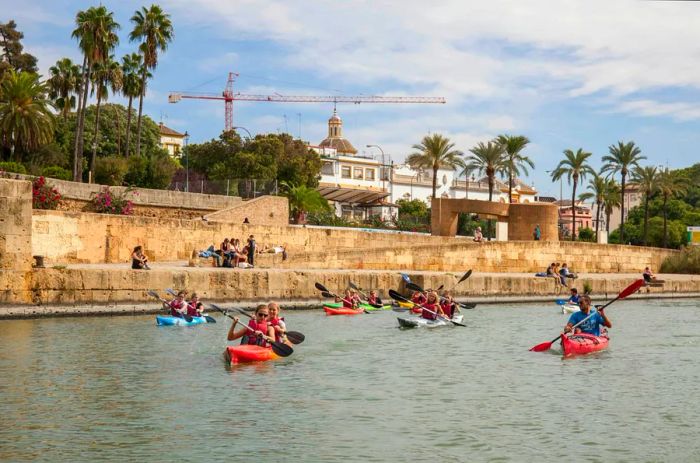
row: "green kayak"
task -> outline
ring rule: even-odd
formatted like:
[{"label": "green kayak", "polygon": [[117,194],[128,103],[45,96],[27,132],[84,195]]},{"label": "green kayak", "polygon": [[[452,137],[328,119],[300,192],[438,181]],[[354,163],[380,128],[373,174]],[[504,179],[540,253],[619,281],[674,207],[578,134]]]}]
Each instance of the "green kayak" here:
[{"label": "green kayak", "polygon": [[[381,307],[375,307],[366,303],[360,303],[359,308],[369,311],[391,310],[391,305],[384,305]],[[322,304],[326,307],[335,308],[341,308],[344,304],[341,302],[331,302]]]}]

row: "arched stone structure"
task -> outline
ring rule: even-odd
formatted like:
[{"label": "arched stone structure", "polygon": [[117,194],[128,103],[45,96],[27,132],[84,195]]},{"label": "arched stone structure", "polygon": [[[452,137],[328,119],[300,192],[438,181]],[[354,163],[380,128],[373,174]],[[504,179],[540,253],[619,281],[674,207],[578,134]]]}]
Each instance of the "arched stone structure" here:
[{"label": "arched stone structure", "polygon": [[431,201],[431,225],[432,235],[439,236],[455,236],[457,231],[458,213],[477,213],[481,218],[492,219],[508,224],[508,232],[507,237],[509,241],[518,241],[533,240],[533,231],[536,225],[540,226],[542,241],[558,241],[558,211],[556,205],[545,203],[517,203],[509,204],[477,200],[461,199],[446,199],[438,198]]}]

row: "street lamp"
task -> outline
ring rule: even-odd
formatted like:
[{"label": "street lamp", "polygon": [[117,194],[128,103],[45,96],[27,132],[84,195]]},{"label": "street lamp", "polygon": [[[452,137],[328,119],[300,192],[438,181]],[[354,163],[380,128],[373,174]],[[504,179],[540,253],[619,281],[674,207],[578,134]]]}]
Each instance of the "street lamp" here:
[{"label": "street lamp", "polygon": [[190,136],[187,131],[186,131],[184,135],[185,148],[184,150],[185,154],[186,168],[186,182],[185,191],[189,193],[189,166],[188,168],[189,162],[189,153],[187,149],[189,137]]},{"label": "street lamp", "polygon": [[368,148],[375,147],[379,149],[381,153],[381,163],[380,174],[382,182],[382,189],[385,189],[385,179],[386,175],[384,175],[386,165],[385,162],[385,154],[383,150],[379,145],[371,144],[367,144],[366,147]]},{"label": "street lamp", "polygon": [[422,174],[422,168],[419,168],[417,172],[411,177],[410,182],[410,197],[412,201],[413,199],[413,197],[412,193],[413,189],[413,179],[416,178]]},{"label": "street lamp", "polygon": [[232,129],[241,129],[246,131],[248,135],[249,140],[251,140],[253,138],[249,130],[244,127],[238,126],[234,126],[236,127],[232,127]]}]

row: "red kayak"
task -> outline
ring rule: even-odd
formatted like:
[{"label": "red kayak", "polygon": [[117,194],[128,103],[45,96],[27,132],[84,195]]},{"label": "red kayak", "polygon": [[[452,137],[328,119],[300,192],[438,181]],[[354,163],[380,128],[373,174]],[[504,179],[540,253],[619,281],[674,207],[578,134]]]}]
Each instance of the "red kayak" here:
[{"label": "red kayak", "polygon": [[562,335],[561,342],[563,353],[565,357],[577,355],[583,355],[603,350],[608,347],[609,339],[607,335],[599,336],[595,336],[591,334],[583,333],[579,333],[575,334],[566,334]]},{"label": "red kayak", "polygon": [[327,315],[354,315],[364,313],[364,309],[360,308],[356,309],[344,308],[345,307],[336,308],[325,306],[323,308]]},{"label": "red kayak", "polygon": [[244,345],[228,346],[224,352],[224,357],[226,362],[231,365],[242,363],[265,361],[273,360],[279,358],[279,356],[273,352],[272,347],[263,347],[255,345],[249,345]]}]

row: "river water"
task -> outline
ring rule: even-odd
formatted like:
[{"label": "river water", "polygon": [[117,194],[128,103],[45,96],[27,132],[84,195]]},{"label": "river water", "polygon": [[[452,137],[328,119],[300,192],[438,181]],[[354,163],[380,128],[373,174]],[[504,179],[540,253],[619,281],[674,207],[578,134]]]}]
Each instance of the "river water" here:
[{"label": "river water", "polygon": [[307,335],[292,356],[272,362],[226,368],[222,357],[229,321],[217,315],[219,323],[190,327],[155,327],[154,316],[41,319],[0,322],[0,461],[296,461],[300,462],[493,461],[596,461],[615,462],[700,461],[700,321],[698,300],[619,301],[607,310],[613,324],[610,349],[592,356],[563,359],[557,351],[529,353],[530,346],[555,338],[566,319],[554,304],[482,305],[465,313],[466,328],[454,327],[431,330],[399,330],[394,311],[349,317],[327,317],[320,311],[285,312],[289,327]]}]

